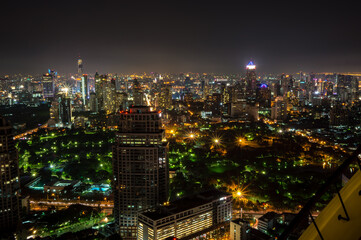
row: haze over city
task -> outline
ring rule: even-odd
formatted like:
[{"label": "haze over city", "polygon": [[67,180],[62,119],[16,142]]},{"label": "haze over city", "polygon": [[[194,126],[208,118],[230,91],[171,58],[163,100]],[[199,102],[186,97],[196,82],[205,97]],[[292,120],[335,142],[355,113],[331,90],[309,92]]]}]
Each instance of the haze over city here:
[{"label": "haze over city", "polygon": [[85,70],[89,73],[102,72],[124,73],[143,72],[198,72],[237,73],[241,71],[250,59],[256,60],[260,73],[292,73],[300,71],[313,72],[359,72],[361,49],[360,45],[361,35],[359,28],[361,17],[357,9],[351,4],[306,2],[296,3],[249,1],[220,3],[216,1],[183,1],[179,2],[155,1],[133,2],[95,1],[7,1],[2,6],[0,21],[3,36],[0,40],[0,74],[23,73],[38,73],[50,68],[63,73],[74,73],[74,63],[79,55],[86,60]]}]

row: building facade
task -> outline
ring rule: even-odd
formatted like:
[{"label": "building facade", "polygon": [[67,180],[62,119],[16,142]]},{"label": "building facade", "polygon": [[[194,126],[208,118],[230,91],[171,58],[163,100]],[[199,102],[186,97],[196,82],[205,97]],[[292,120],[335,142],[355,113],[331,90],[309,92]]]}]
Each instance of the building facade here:
[{"label": "building facade", "polygon": [[138,219],[138,240],[161,240],[173,237],[183,240],[196,238],[201,235],[206,236],[206,239],[210,238],[213,232],[219,228],[227,226],[232,217],[232,195],[215,190],[211,190],[197,195],[180,199],[170,203],[169,205],[147,210],[139,214]]},{"label": "building facade", "polygon": [[230,240],[249,240],[250,238],[249,233],[251,229],[249,222],[245,220],[241,219],[235,219],[230,222]]},{"label": "building facade", "polygon": [[80,90],[82,97],[82,101],[84,106],[87,106],[89,97],[88,90],[88,78],[87,74],[83,74],[82,78],[81,79],[81,92]]},{"label": "building facade", "polygon": [[19,176],[18,156],[14,141],[13,139],[12,128],[6,120],[0,116],[0,175],[1,179],[0,184],[0,235],[6,232],[10,232],[14,231],[17,227],[20,221],[20,204],[19,195],[20,191]]},{"label": "building facade", "polygon": [[55,91],[55,86],[54,79],[56,75],[57,74],[53,71],[49,69],[48,73],[44,74],[42,78],[43,92],[43,96],[45,99],[52,98],[54,97]]},{"label": "building facade", "polygon": [[157,206],[167,201],[168,197],[169,170],[167,153],[169,148],[165,140],[165,133],[161,126],[160,112],[151,111],[149,107],[143,106],[130,107],[129,111],[121,111],[118,120],[118,125],[119,131],[116,135],[116,140],[113,149],[113,167],[114,177],[113,181],[114,197],[114,215],[116,227],[122,239],[136,239],[137,221],[137,215],[139,211]]}]

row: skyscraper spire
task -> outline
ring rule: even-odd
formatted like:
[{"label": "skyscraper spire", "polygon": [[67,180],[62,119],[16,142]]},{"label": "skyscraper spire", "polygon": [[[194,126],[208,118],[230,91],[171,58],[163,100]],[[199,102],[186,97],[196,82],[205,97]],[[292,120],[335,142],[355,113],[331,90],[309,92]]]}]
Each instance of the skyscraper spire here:
[{"label": "skyscraper spire", "polygon": [[254,64],[252,60],[250,61],[249,62],[246,67],[247,70],[255,70],[256,69],[256,65]]}]

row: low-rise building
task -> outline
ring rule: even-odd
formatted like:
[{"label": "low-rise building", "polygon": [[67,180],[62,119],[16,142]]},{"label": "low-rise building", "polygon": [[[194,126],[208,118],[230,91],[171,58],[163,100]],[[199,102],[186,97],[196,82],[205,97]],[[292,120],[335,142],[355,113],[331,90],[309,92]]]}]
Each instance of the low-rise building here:
[{"label": "low-rise building", "polygon": [[211,237],[219,228],[228,228],[232,215],[232,195],[227,193],[221,192],[217,190],[211,190],[190,197],[186,197],[170,203],[165,206],[160,207],[143,212],[138,215],[137,235],[139,240],[162,240],[170,237],[174,237],[183,240],[196,238],[202,235]]},{"label": "low-rise building", "polygon": [[230,240],[268,240],[272,239],[272,237],[257,229],[250,227],[250,225],[248,221],[241,219],[235,219],[230,222]]},{"label": "low-rise building", "polygon": [[48,197],[58,197],[61,195],[67,194],[70,191],[74,188],[80,185],[81,182],[80,181],[72,180],[60,180],[58,181],[49,183],[49,184],[44,185],[44,192],[47,193]]},{"label": "low-rise building", "polygon": [[230,222],[230,239],[233,240],[246,240],[250,239],[249,236],[249,235],[251,228],[249,222],[245,220],[241,219],[235,219]]},{"label": "low-rise building", "polygon": [[266,232],[274,227],[276,220],[278,216],[278,214],[274,212],[268,212],[262,216],[258,219],[258,229],[264,232]]}]

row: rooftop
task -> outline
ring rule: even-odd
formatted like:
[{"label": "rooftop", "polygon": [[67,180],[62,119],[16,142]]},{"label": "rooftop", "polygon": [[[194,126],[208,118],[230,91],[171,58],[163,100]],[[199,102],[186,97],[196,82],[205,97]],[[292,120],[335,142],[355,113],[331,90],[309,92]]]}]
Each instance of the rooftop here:
[{"label": "rooftop", "polygon": [[153,220],[156,220],[164,218],[168,216],[176,214],[205,204],[212,202],[216,200],[220,200],[222,198],[229,197],[232,195],[227,193],[216,190],[208,190],[210,191],[203,192],[196,195],[191,196],[182,198],[178,200],[173,201],[167,206],[162,206],[155,209],[147,210],[141,214]]},{"label": "rooftop", "polygon": [[275,212],[267,212],[267,213],[260,217],[259,220],[265,221],[269,221],[277,217],[279,215]]},{"label": "rooftop", "polygon": [[249,221],[239,218],[231,221],[234,223],[240,225],[240,223],[249,225]]}]

